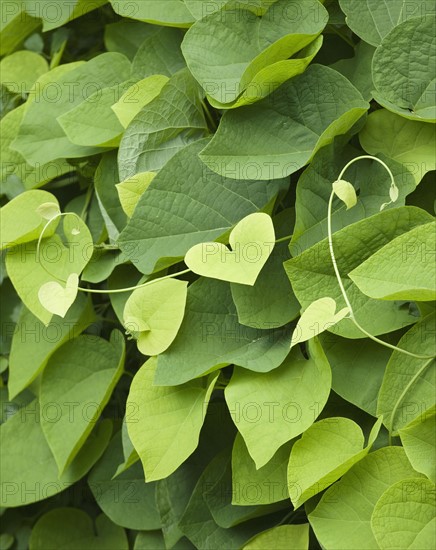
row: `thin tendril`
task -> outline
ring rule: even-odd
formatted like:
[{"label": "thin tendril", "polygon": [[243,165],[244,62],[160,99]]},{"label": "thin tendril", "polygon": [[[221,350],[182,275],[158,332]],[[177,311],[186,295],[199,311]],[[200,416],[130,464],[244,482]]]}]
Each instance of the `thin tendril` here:
[{"label": "thin tendril", "polygon": [[54,216],[47,221],[40,234],[37,242],[36,253],[36,262],[41,265],[41,266],[47,274],[61,282],[66,283],[67,281],[58,277],[52,273],[51,274],[45,266],[40,260],[40,249],[42,240],[46,231],[51,223],[55,220],[61,217],[66,217],[64,216],[72,215],[76,217],[76,218],[80,220],[80,217],[76,213],[72,212],[61,213],[59,212]]},{"label": "thin tendril", "polygon": [[[354,311],[349,299],[342,280],[337,263],[334,251],[332,231],[332,206],[335,193],[333,190],[329,198],[327,219],[328,233],[328,241],[330,254],[337,281],[343,297],[347,306],[349,309],[348,317],[360,331],[372,340],[384,346],[393,350],[418,359],[425,359],[423,360],[433,359],[433,356],[422,355],[416,354],[390,344],[372,335],[361,326],[356,319]],[[394,177],[388,166],[382,161],[376,157],[366,156],[367,155],[354,158],[344,167],[339,176],[338,179],[342,179],[346,170],[350,165],[358,160],[365,159],[370,159],[375,160],[382,164],[387,170],[391,178],[391,187],[396,187]]]}]

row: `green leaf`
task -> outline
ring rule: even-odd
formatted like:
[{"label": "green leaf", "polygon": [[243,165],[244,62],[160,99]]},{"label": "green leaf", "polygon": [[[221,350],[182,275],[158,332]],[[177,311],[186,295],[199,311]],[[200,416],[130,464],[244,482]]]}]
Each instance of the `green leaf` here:
[{"label": "green leaf", "polygon": [[114,437],[100,460],[94,467],[88,477],[88,484],[99,506],[109,519],[116,524],[129,529],[140,530],[148,530],[159,529],[161,525],[160,517],[156,507],[155,501],[156,483],[144,483],[143,471],[139,462],[135,464],[114,479],[118,464],[123,458],[123,453],[120,432]]},{"label": "green leaf", "polygon": [[[116,53],[104,53],[85,63],[75,63],[58,67],[42,76],[37,82],[32,100],[25,112],[18,135],[12,145],[32,166],[49,162],[61,158],[74,158],[101,153],[101,148],[77,146],[71,143],[56,119],[80,104],[93,94],[107,87],[122,83],[129,78],[130,64],[123,55]],[[49,92],[55,82],[56,93],[55,100],[53,102],[53,91]]]},{"label": "green leaf", "polygon": [[125,127],[121,124],[112,107],[117,101],[120,95],[129,87],[130,81],[119,83],[114,86],[100,89],[88,97],[82,102],[70,110],[57,117],[57,121],[67,137],[73,144],[84,147],[114,147],[118,146]]},{"label": "green leaf", "polygon": [[371,519],[371,527],[381,550],[400,549],[431,550],[436,544],[435,494],[434,489],[434,484],[428,480],[419,478],[408,478],[392,485],[382,494],[375,507]]},{"label": "green leaf", "polygon": [[8,9],[4,9],[0,22],[0,56],[7,55],[13,51],[40,25],[40,21],[26,13],[24,3],[18,0],[13,0],[8,4]]},{"label": "green leaf", "polygon": [[159,95],[153,100],[142,108],[130,124],[122,138],[118,157],[120,178],[124,180],[140,172],[155,171],[160,170],[173,155],[189,143],[203,136],[207,128],[201,104],[201,93],[200,88],[188,71],[184,69],[175,74],[163,87]]},{"label": "green leaf", "polygon": [[141,196],[143,195],[156,175],[154,172],[143,172],[131,177],[116,185],[121,205],[124,211],[128,217],[132,217],[132,216]]},{"label": "green leaf", "polygon": [[40,187],[46,183],[58,177],[73,171],[73,167],[64,159],[60,159],[44,164],[39,164],[35,166],[30,166],[21,155],[10,147],[12,143],[18,135],[19,128],[26,109],[26,105],[21,105],[4,116],[0,122],[0,176],[2,184],[6,183],[13,180],[15,188],[17,178],[21,181],[26,189],[30,189]]},{"label": "green leaf", "polygon": [[196,274],[221,280],[253,286],[259,274],[269,257],[275,245],[275,236],[274,227],[270,216],[264,213],[253,213],[239,221],[231,232],[229,238],[230,250],[222,243],[207,242],[196,245],[187,252],[184,260],[187,266]]},{"label": "green leaf", "polygon": [[90,2],[86,0],[80,0],[64,1],[54,4],[49,0],[24,0],[26,11],[30,14],[42,19],[43,27],[44,32],[52,30],[65,24],[71,20],[86,14],[88,12],[99,8],[107,2],[107,0],[94,0]]},{"label": "green leaf", "polygon": [[[355,55],[351,58],[341,59],[329,66],[342,74],[358,89],[362,96],[367,101],[372,100],[373,96],[374,85],[372,77],[371,69],[375,48],[362,40],[355,47]],[[360,5],[362,3],[358,0]]]},{"label": "green leaf", "polygon": [[258,469],[268,463],[281,446],[309,428],[317,418],[326,402],[330,392],[331,378],[330,366],[318,341],[312,339],[309,344],[310,358],[305,360],[298,349],[293,350],[279,367],[268,373],[256,373],[236,368],[225,392],[225,398],[234,423],[243,437],[248,450]]},{"label": "green leaf", "polygon": [[[388,429],[395,431],[405,426],[429,408],[435,403],[435,359],[421,359],[405,355],[394,350],[387,365],[385,374],[378,398],[377,414],[384,416],[384,422]],[[436,356],[436,345],[434,332],[435,314],[434,312],[419,320],[399,341],[396,347],[422,355]]]},{"label": "green leaf", "polygon": [[42,74],[46,73],[49,69],[47,61],[40,55],[31,51],[21,50],[3,58],[0,64],[0,83],[6,86],[6,88],[15,93],[19,93],[23,94],[28,93],[34,84]]},{"label": "green leaf", "polygon": [[46,513],[37,521],[33,529],[29,544],[29,550],[53,550],[57,548],[62,548],[66,550],[72,550],[78,546],[92,550],[128,550],[129,546],[127,537],[124,529],[112,523],[107,517],[102,514],[96,518],[95,523],[87,513],[81,510],[73,508],[57,508]]},{"label": "green leaf", "polygon": [[[254,105],[227,112],[223,117],[217,132],[212,140],[200,154],[201,159],[212,170],[226,177],[243,179],[256,178],[266,180],[283,177],[297,171],[307,163],[320,148],[331,143],[336,135],[346,133],[367,110],[368,106],[359,93],[343,76],[333,70],[321,65],[310,66],[303,74],[287,82],[266,98]],[[269,138],[265,142],[266,132]]]},{"label": "green leaf", "polygon": [[231,288],[232,295],[238,314],[238,319],[241,324],[256,328],[280,327],[288,323],[297,317],[301,308],[294,295],[288,278],[283,268],[283,262],[289,258],[289,253],[287,243],[283,242],[275,245],[271,254],[253,286],[243,285],[232,283]]},{"label": "green leaf", "polygon": [[1,505],[7,507],[18,507],[43,500],[64,490],[83,477],[101,456],[109,441],[112,433],[112,420],[106,419],[96,426],[81,450],[62,476],[58,477],[58,469],[54,458],[41,428],[40,418],[45,412],[36,400],[33,401],[18,411],[0,427],[2,442],[0,467],[2,483],[1,488]]},{"label": "green leaf", "polygon": [[141,459],[143,466],[146,480],[151,481],[164,478],[170,475],[191,455],[198,445],[199,434],[204,421],[204,412],[210,398],[217,376],[213,378],[207,383],[203,380],[194,380],[176,388],[153,386],[156,368],[156,359],[150,359],[140,369],[133,380],[127,402],[127,407],[132,406],[137,408],[137,422],[129,422],[127,426],[129,435]]},{"label": "green leaf", "polygon": [[235,439],[232,454],[232,487],[233,493],[232,504],[243,506],[255,506],[272,503],[288,499],[289,497],[287,482],[287,466],[292,445],[292,442],[283,445],[279,448],[270,461],[258,470],[250,455],[242,437],[239,433]]},{"label": "green leaf", "polygon": [[263,550],[267,548],[273,548],[276,550],[288,550],[292,547],[292,550],[309,550],[309,524],[298,524],[296,525],[282,525],[268,530],[261,533],[255,537],[244,546],[242,550]]},{"label": "green leaf", "polygon": [[[32,190],[20,194],[1,208],[1,216],[0,214],[2,240],[0,249],[6,248],[38,239],[44,227],[47,223],[47,218],[43,215],[45,211],[41,211],[40,207],[48,203],[55,206],[60,213],[58,201],[54,195],[46,191],[40,190]],[[44,236],[49,237],[54,234],[58,222],[53,222],[47,228]]]},{"label": "green leaf", "polygon": [[[80,295],[69,311],[64,319],[58,318],[53,318],[47,327],[26,308],[22,309],[13,338],[9,360],[9,377],[8,384],[9,396],[12,400],[37,377],[41,374],[52,354],[64,343],[78,336],[94,319],[94,314],[90,298]],[[28,361],[31,356],[33,361]]]},{"label": "green leaf", "polygon": [[428,3],[424,0],[414,0],[412,4],[406,0],[388,0],[384,2],[379,2],[376,0],[339,0],[340,6],[346,15],[346,23],[354,33],[373,46],[378,46],[389,32],[399,24],[411,18],[419,17],[426,13]]},{"label": "green leaf", "polygon": [[66,314],[74,302],[78,293],[79,279],[77,273],[73,273],[68,276],[65,288],[56,281],[49,281],[41,286],[38,292],[38,298],[41,305],[48,311],[53,314],[64,318]]},{"label": "green leaf", "polygon": [[[336,139],[332,144],[320,150],[308,167],[299,178],[296,193],[296,222],[290,248],[292,255],[296,256],[306,249],[324,239],[327,235],[327,222],[328,204],[332,189],[332,182],[336,180],[343,167],[360,153],[351,146],[345,146],[345,136]],[[390,177],[386,170],[379,162],[369,159],[362,159],[349,167],[346,172],[347,179],[353,182],[355,189],[360,191],[357,205],[348,211],[339,201],[334,199],[332,217],[332,229],[333,233],[351,224],[378,213],[382,204],[389,201]],[[397,203],[387,206],[388,209],[404,205],[406,200],[406,196],[415,189],[415,183],[411,173],[400,164],[384,156],[380,157],[390,168],[400,191]]]},{"label": "green leaf", "polygon": [[185,316],[177,336],[170,348],[159,356],[155,383],[159,385],[178,385],[230,364],[235,364],[254,371],[267,372],[278,367],[283,361],[288,353],[290,340],[289,329],[285,327],[281,328],[268,327],[257,329],[244,326],[239,324],[228,283],[213,279],[201,278],[188,287],[188,296]]},{"label": "green leaf", "polygon": [[144,355],[153,356],[161,354],[169,347],[176,337],[184,316],[187,294],[187,281],[172,279],[166,279],[133,291],[126,303],[124,310],[124,324],[127,330],[137,337],[138,348]]},{"label": "green leaf", "polygon": [[299,507],[310,498],[323,491],[347,472],[350,468],[367,454],[378,435],[382,422],[381,417],[373,426],[366,446],[364,446],[364,438],[361,428],[349,418],[340,417],[326,418],[315,423],[304,432],[301,439],[295,442],[292,448],[288,466],[288,486],[291,500],[295,508]]},{"label": "green leaf", "polygon": [[127,128],[131,122],[140,111],[146,105],[156,98],[160,93],[163,87],[169,80],[167,76],[161,75],[154,75],[143,79],[129,87],[111,107],[123,128]]},{"label": "green leaf", "polygon": [[[39,297],[40,287],[54,280],[65,283],[71,274],[80,274],[90,259],[93,245],[91,235],[87,227],[80,218],[73,216],[66,216],[63,223],[63,232],[67,247],[60,236],[56,234],[48,238],[44,238],[41,242],[38,256],[36,242],[21,244],[10,249],[6,257],[6,267],[10,278],[16,290],[26,307],[46,325],[51,321],[53,314],[40,303]],[[65,313],[63,304],[61,313]]]},{"label": "green leaf", "polygon": [[138,50],[145,40],[160,30],[157,26],[144,24],[138,21],[126,19],[122,19],[116,22],[106,25],[104,33],[104,43],[107,50],[111,52],[120,52],[132,61]]},{"label": "green leaf", "polygon": [[149,26],[154,30],[143,41],[135,53],[132,65],[132,75],[140,79],[155,75],[163,75],[170,77],[182,69],[187,67],[181,51],[181,45],[183,34],[177,29],[162,27],[157,27]]},{"label": "green leaf", "polygon": [[[402,207],[384,211],[342,229],[333,235],[333,243],[338,267],[343,279],[343,282],[357,319],[363,327],[374,335],[390,332],[416,321],[416,317],[399,303],[375,300],[363,295],[346,275],[386,244],[396,237],[420,225],[433,220],[425,211],[414,207]],[[307,308],[314,301],[327,295],[335,300],[339,309],[346,305],[343,298],[334,272],[327,239],[323,240],[284,264],[296,296],[303,308]],[[348,338],[360,338],[364,336],[349,319],[344,319],[334,326],[335,333]],[[310,278],[311,284],[306,284]]]},{"label": "green leaf", "polygon": [[[332,370],[332,389],[347,401],[353,404],[375,417],[376,413],[378,393],[382,382],[386,366],[392,351],[369,339],[354,340],[350,341],[330,333],[325,333],[320,336],[320,340]],[[396,344],[396,339],[389,342]],[[386,334],[384,338],[389,340]]]},{"label": "green leaf", "polygon": [[413,175],[417,185],[427,172],[436,169],[436,162],[434,156],[434,150],[436,146],[436,138],[433,126],[427,123],[409,120],[383,109],[370,113],[364,128],[358,135],[363,148],[370,154],[382,153],[404,165]]},{"label": "green leaf", "polygon": [[161,532],[141,532],[137,534],[135,539],[134,550],[148,550],[152,548],[154,550],[166,550],[166,548],[163,536]]},{"label": "green leaf", "polygon": [[42,408],[41,427],[58,466],[60,475],[65,471],[82,447],[109,400],[112,392],[121,376],[124,367],[125,349],[124,338],[118,330],[111,334],[111,342],[89,335],[83,335],[66,343],[51,356],[42,376],[40,391],[40,403]]},{"label": "green leaf", "polygon": [[373,95],[375,100],[387,109],[407,118],[429,122],[436,122],[436,112],[434,62],[436,58],[436,46],[434,42],[434,37],[436,22],[435,15],[423,15],[403,22],[392,30],[383,40],[374,55],[372,67],[373,79],[376,91]]},{"label": "green leaf", "polygon": [[380,550],[371,528],[371,516],[375,505],[386,489],[397,482],[416,475],[408,460],[404,451],[401,447],[389,446],[370,453],[356,464],[345,474],[341,480],[327,490],[316,507],[309,515],[309,520],[319,542],[328,550]]},{"label": "green leaf", "polygon": [[436,461],[435,456],[436,440],[434,428],[435,414],[435,407],[433,407],[421,415],[402,428],[398,430],[404,449],[411,463],[416,471],[424,473],[431,481],[435,482]]},{"label": "green leaf", "polygon": [[323,297],[310,304],[302,314],[292,335],[291,347],[308,340],[333,327],[351,312],[348,306],[336,312],[336,301],[328,297]]},{"label": "green leaf", "polygon": [[[189,69],[211,98],[222,105],[234,102],[238,106],[252,99],[260,99],[277,88],[287,79],[304,70],[304,65],[294,74],[286,60],[310,44],[320,34],[327,23],[328,14],[324,7],[316,0],[306,0],[304,8],[295,13],[290,14],[287,0],[278,0],[262,15],[254,13],[248,5],[246,9],[240,5],[213,13],[196,22],[186,34],[182,44],[182,50]],[[240,101],[235,102],[243,92],[252,86],[252,90]]]},{"label": "green leaf", "polygon": [[115,0],[110,0],[114,11],[123,17],[126,17],[155,24],[185,28],[189,26],[194,20],[191,14],[185,5],[181,0],[166,0],[164,5],[160,0],[142,0],[138,3],[126,3]]},{"label": "green leaf", "polygon": [[197,156],[207,141],[202,140],[188,146],[175,155],[156,176],[140,199],[132,217],[118,240],[119,247],[134,262],[136,267],[144,273],[151,273],[159,258],[172,257],[183,257],[192,246],[199,243],[217,239],[244,217],[263,208],[272,201],[278,192],[287,188],[289,182],[282,180],[270,181],[266,187],[264,182],[255,180],[242,182],[219,176],[205,167]]},{"label": "green leaf", "polygon": [[436,223],[432,222],[415,228],[393,240],[375,253],[351,272],[348,275],[363,293],[373,298],[389,300],[408,300],[427,301],[436,300],[436,265],[431,253],[434,242]]}]

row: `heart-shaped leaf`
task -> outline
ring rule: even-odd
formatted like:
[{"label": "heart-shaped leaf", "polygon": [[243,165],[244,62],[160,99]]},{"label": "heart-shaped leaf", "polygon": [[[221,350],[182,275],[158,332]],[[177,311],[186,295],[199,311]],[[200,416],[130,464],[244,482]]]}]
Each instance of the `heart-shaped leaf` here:
[{"label": "heart-shaped leaf", "polygon": [[64,288],[58,281],[51,281],[46,283],[41,286],[38,292],[38,297],[41,304],[51,313],[64,317],[75,300],[78,291],[79,279],[78,275],[75,273],[70,274]]},{"label": "heart-shaped leaf", "polygon": [[274,247],[275,241],[275,234],[273,224],[270,216],[264,213],[254,213],[242,219],[234,228],[229,237],[231,251],[224,244],[213,242],[197,244],[189,250],[185,257],[185,263],[196,274],[212,278],[253,286],[259,274],[269,257]]},{"label": "heart-shaped leaf", "polygon": [[138,349],[145,355],[153,356],[164,352],[170,345],[176,337],[184,316],[187,294],[187,282],[174,279],[165,279],[154,284],[136,289],[128,299],[124,309],[124,326],[137,337]]},{"label": "heart-shaped leaf", "polygon": [[310,304],[302,314],[293,334],[291,344],[291,348],[297,344],[308,340],[330,328],[344,318],[350,311],[347,306],[336,313],[336,301],[329,297],[323,297]]}]

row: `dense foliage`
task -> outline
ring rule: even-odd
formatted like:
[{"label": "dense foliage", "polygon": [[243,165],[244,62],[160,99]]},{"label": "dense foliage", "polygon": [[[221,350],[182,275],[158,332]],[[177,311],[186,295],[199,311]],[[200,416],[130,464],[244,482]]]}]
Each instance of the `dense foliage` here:
[{"label": "dense foliage", "polygon": [[435,167],[435,20],[433,3],[426,0],[55,0],[7,0],[1,4],[1,179],[2,185],[1,364],[1,549],[123,550],[128,549],[361,550],[434,548],[435,416],[435,219],[433,178]]}]

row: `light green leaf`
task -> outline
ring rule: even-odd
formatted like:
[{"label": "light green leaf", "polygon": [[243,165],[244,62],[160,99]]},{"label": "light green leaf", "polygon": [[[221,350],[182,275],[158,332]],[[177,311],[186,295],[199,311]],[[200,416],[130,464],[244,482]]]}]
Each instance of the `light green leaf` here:
[{"label": "light green leaf", "polygon": [[[37,255],[37,242],[33,242],[16,246],[10,249],[6,257],[6,266],[8,274],[18,294],[28,309],[46,325],[50,322],[53,314],[44,307],[39,299],[39,292],[41,287],[55,279],[64,284],[72,273],[80,274],[90,259],[93,248],[92,237],[87,227],[81,219],[74,216],[66,216],[63,223],[63,233],[66,243],[56,234],[41,241],[39,255]],[[66,302],[59,311],[63,314]]]},{"label": "light green leaf", "polygon": [[105,0],[94,0],[90,2],[87,0],[69,0],[53,4],[52,0],[23,0],[25,5],[26,11],[30,14],[42,19],[43,27],[44,32],[52,30],[65,24],[71,20],[86,14],[90,11],[97,9],[108,2]]},{"label": "light green leaf", "polygon": [[[64,343],[76,337],[90,324],[94,321],[94,313],[90,298],[81,293],[71,308],[64,319],[56,317],[46,326],[26,308],[22,309],[13,338],[9,360],[9,374],[8,387],[10,400],[14,398],[38,376],[42,373],[51,355]],[[28,361],[31,356],[33,361]]]},{"label": "light green leaf", "polygon": [[123,458],[123,451],[121,441],[121,432],[117,433],[111,441],[102,458],[95,466],[88,477],[88,484],[99,506],[111,521],[125,528],[137,530],[148,530],[159,529],[161,525],[160,516],[155,504],[156,483],[144,483],[143,470],[139,461],[114,479],[118,464]]},{"label": "light green leaf", "polygon": [[48,311],[53,314],[64,318],[66,314],[74,302],[78,293],[79,279],[77,273],[73,273],[68,276],[65,288],[56,281],[49,281],[41,286],[38,292],[38,298],[42,306]]},{"label": "light green leaf", "polygon": [[135,376],[133,380],[127,402],[127,408],[133,406],[137,411],[137,422],[129,422],[127,426],[129,435],[141,459],[143,466],[146,480],[151,481],[167,477],[177,469],[192,453],[197,447],[201,428],[203,424],[205,411],[218,375],[208,381],[202,380],[194,380],[176,388],[153,386],[156,368],[156,359],[150,359],[141,368]]},{"label": "light green leaf", "polygon": [[[396,237],[420,225],[432,221],[432,217],[426,212],[415,207],[403,207],[383,211],[353,224],[333,234],[333,242],[338,268],[358,322],[367,330],[374,335],[390,332],[416,321],[416,317],[398,303],[371,299],[363,294],[346,275],[386,244]],[[341,293],[332,263],[327,238],[318,243],[284,264],[296,296],[304,309],[316,300],[327,295],[335,300],[339,309],[346,305]],[[349,338],[360,338],[364,336],[355,326],[350,319],[343,319],[333,329],[336,334]],[[310,286],[306,283],[310,279]]]},{"label": "light green leaf", "polygon": [[124,310],[124,324],[127,330],[137,337],[138,348],[144,355],[153,356],[161,354],[169,347],[176,337],[184,316],[186,303],[188,282],[175,279],[166,279],[133,291],[126,303]]},{"label": "light green leaf", "polygon": [[132,216],[140,198],[150,185],[156,175],[154,172],[143,172],[131,177],[116,185],[121,205],[124,211],[128,217],[132,217]]},{"label": "light green leaf", "polygon": [[[45,216],[45,211],[40,208],[48,203],[54,204],[59,212],[59,204],[55,196],[46,191],[40,190],[31,190],[20,194],[1,208],[0,222],[1,224],[1,244],[0,249],[6,248],[38,239],[44,227],[47,223],[47,219]],[[50,237],[55,232],[58,222],[53,221],[47,228],[45,232],[45,237]]]},{"label": "light green leaf", "polygon": [[334,326],[351,312],[347,306],[336,313],[336,304],[335,300],[329,297],[323,297],[310,304],[303,312],[292,335],[291,348],[299,343],[304,342],[316,336]]},{"label": "light green leaf", "polygon": [[242,285],[234,283],[231,284],[232,297],[236,307],[239,323],[256,328],[269,328],[283,326],[299,316],[300,306],[294,295],[288,278],[283,268],[283,262],[289,258],[287,242],[276,243],[271,254],[253,286]]},{"label": "light green leaf", "polygon": [[280,367],[266,374],[250,372],[242,369],[236,369],[225,391],[225,398],[234,423],[243,437],[248,450],[258,469],[268,463],[281,446],[309,428],[317,418],[326,402],[330,392],[331,380],[330,366],[318,341],[313,339],[309,343],[310,358],[305,360],[298,349],[293,349]]},{"label": "light green leaf", "polygon": [[346,15],[346,20],[347,24],[354,33],[370,44],[377,46],[381,43],[384,37],[394,28],[401,23],[411,18],[419,17],[426,13],[428,3],[424,0],[414,0],[412,3],[407,0],[386,0],[382,3],[377,0],[339,0],[340,6]]},{"label": "light green leaf", "polygon": [[[328,205],[332,189],[332,183],[347,163],[360,154],[356,149],[346,144],[347,136],[342,136],[335,139],[334,143],[320,150],[298,180],[296,195],[296,222],[290,248],[292,255],[296,256],[306,249],[316,244],[327,236],[327,221]],[[333,233],[351,224],[378,213],[382,204],[389,201],[390,177],[385,168],[378,161],[363,159],[349,166],[346,173],[347,177],[359,192],[359,199],[355,207],[349,210],[335,198],[333,201],[332,226]],[[388,205],[388,209],[405,205],[406,196],[416,189],[413,176],[403,165],[382,155],[380,159],[387,163],[401,192],[395,205]]]},{"label": "light green leaf", "polygon": [[124,365],[125,349],[124,339],[120,331],[113,331],[110,342],[92,335],[82,335],[66,343],[51,356],[42,376],[40,392],[40,402],[42,409],[41,426],[59,469],[60,476],[64,473],[82,447],[109,400],[112,392],[122,374]]},{"label": "light green leaf", "polygon": [[[62,476],[58,477],[58,469],[41,427],[40,418],[45,412],[35,399],[10,418],[0,427],[2,442],[0,453],[1,493],[1,506],[8,507],[19,507],[46,499],[66,489],[84,476],[100,457],[103,453],[111,437],[112,431],[112,420],[106,419],[96,426],[81,450]],[[48,550],[46,545],[43,550]]]},{"label": "light green leaf", "polygon": [[46,183],[75,169],[63,159],[59,159],[45,164],[38,164],[35,166],[30,166],[18,152],[11,149],[10,146],[17,137],[20,125],[26,109],[27,103],[26,103],[7,113],[0,121],[0,178],[2,184],[12,181],[15,188],[17,177],[21,181],[26,189],[30,189],[40,187]]},{"label": "light green leaf", "polygon": [[118,240],[118,244],[125,254],[134,261],[136,267],[144,273],[151,273],[159,258],[172,257],[183,257],[192,246],[202,242],[215,240],[226,232],[240,220],[249,214],[265,208],[272,201],[279,191],[287,188],[289,184],[285,179],[269,181],[267,186],[264,182],[255,180],[242,182],[219,176],[205,167],[198,155],[207,140],[202,140],[188,146],[174,156],[156,176],[140,199],[132,217]]},{"label": "light green leaf", "polygon": [[242,437],[239,433],[235,439],[232,454],[232,487],[233,491],[232,504],[242,506],[255,506],[272,503],[288,499],[289,497],[287,482],[287,466],[292,445],[292,442],[285,444],[279,448],[270,461],[258,470],[250,455]]},{"label": "light green leaf", "polygon": [[392,485],[382,495],[375,506],[371,519],[371,527],[381,550],[405,550],[409,549],[420,550],[432,550],[436,544],[435,492],[433,483],[426,479],[418,478],[408,478]]},{"label": "light green leaf", "polygon": [[29,543],[29,550],[53,550],[61,548],[67,550],[73,550],[80,547],[90,550],[129,550],[129,545],[125,530],[114,524],[103,514],[96,518],[95,523],[87,513],[82,510],[73,508],[56,508],[43,515],[34,525]]},{"label": "light green leaf", "polygon": [[121,141],[118,159],[120,179],[124,180],[140,172],[155,171],[160,170],[174,154],[191,142],[203,136],[207,128],[201,104],[201,89],[190,74],[188,70],[184,69],[175,74],[163,87],[159,95],[153,100],[142,108],[130,124],[125,132]]},{"label": "light green leaf", "polygon": [[[380,390],[377,408],[377,414],[384,416],[384,423],[389,430],[396,431],[405,426],[435,404],[435,359],[420,359],[409,356],[394,350],[387,365],[385,375]],[[396,347],[422,355],[436,356],[436,341],[433,329],[435,324],[435,314],[434,312],[419,320],[398,342]]]},{"label": "light green leaf", "polygon": [[110,0],[114,11],[123,17],[135,19],[158,25],[163,25],[173,27],[179,27],[184,28],[190,26],[194,21],[194,19],[182,0],[166,0],[164,5],[161,0],[141,0],[141,2],[131,3],[120,2],[117,0]]},{"label": "light green leaf", "polygon": [[188,296],[185,316],[176,338],[168,350],[159,356],[155,383],[159,385],[178,385],[230,364],[235,364],[254,371],[266,372],[276,368],[283,362],[289,350],[290,336],[288,327],[278,328],[272,327],[268,330],[243,326],[238,323],[236,310],[232,298],[229,284],[215,279],[201,278],[188,287]]},{"label": "light green leaf", "polygon": [[[230,6],[235,3],[234,0],[215,0],[214,2],[210,2],[210,0],[184,0],[186,5],[194,17],[198,20],[219,10],[226,6]],[[265,13],[268,8],[278,0],[238,0],[237,5],[238,6],[248,9],[259,16]]]},{"label": "light green leaf", "polygon": [[159,31],[159,27],[152,25],[147,25],[140,22],[129,19],[121,19],[119,21],[105,25],[104,38],[104,43],[107,50],[111,52],[120,52],[132,61],[138,50],[145,40]]},{"label": "light green leaf", "polygon": [[[254,103],[260,100],[268,95],[286,81],[304,72],[305,70],[321,48],[323,41],[323,37],[319,36],[298,52],[293,58],[276,62],[267,66],[258,72],[252,79],[239,97],[230,103],[221,103],[208,96],[208,100],[212,106],[218,109],[231,109]],[[302,44],[307,40],[307,36],[303,35]],[[300,41],[302,35],[298,35]]]},{"label": "light green leaf", "polygon": [[253,286],[259,274],[269,257],[275,245],[275,236],[274,227],[270,216],[264,213],[254,213],[247,216],[237,223],[231,232],[229,238],[230,250],[223,244],[214,242],[202,243],[194,246],[187,253],[184,260],[187,266],[196,274],[217,279]]},{"label": "light green leaf", "polygon": [[[267,97],[254,105],[226,112],[213,139],[200,154],[201,159],[212,170],[224,176],[239,179],[257,178],[267,180],[285,176],[297,171],[307,163],[320,148],[331,143],[336,135],[345,134],[368,109],[368,105],[347,79],[332,69],[319,65],[309,67],[303,74],[293,78]],[[269,140],[264,140],[267,133]]]},{"label": "light green leaf", "polygon": [[42,203],[37,209],[37,211],[44,219],[48,221],[53,219],[57,217],[57,215],[61,213],[60,210],[59,206],[57,202],[45,202],[47,203]]},{"label": "light green leaf", "polygon": [[349,418],[341,417],[322,419],[310,426],[292,448],[288,466],[288,486],[291,500],[295,508],[299,507],[310,498],[326,489],[346,473],[350,468],[367,454],[378,435],[382,422],[381,417],[373,426],[366,446],[364,446],[364,436],[360,427]]},{"label": "light green leaf", "polygon": [[435,418],[435,407],[432,408],[417,417],[411,422],[402,428],[398,430],[404,449],[411,463],[416,471],[424,473],[434,484],[436,477],[436,437],[434,428]]},{"label": "light green leaf", "polygon": [[[236,106],[261,98],[274,90],[294,74],[287,60],[315,40],[327,23],[328,14],[325,8],[316,0],[306,0],[304,7],[290,17],[288,0],[278,0],[261,15],[242,5],[232,6],[207,16],[197,22],[186,34],[182,44],[182,50],[189,69],[208,95],[216,102],[222,105],[232,103]],[[237,102],[239,96],[251,86],[251,90]],[[299,72],[304,70],[304,64]]]},{"label": "light green leaf", "polygon": [[67,137],[73,144],[84,147],[115,147],[119,145],[121,135],[124,131],[124,127],[120,122],[111,107],[116,103],[120,95],[130,86],[130,81],[122,83],[119,83],[114,86],[99,89],[80,103],[70,110],[57,117],[57,121]]},{"label": "light green leaf", "polygon": [[256,536],[243,547],[243,550],[263,550],[267,549],[282,550],[309,550],[309,524],[297,524],[295,525],[282,525],[263,532]]},{"label": "light green leaf", "polygon": [[149,103],[159,95],[164,85],[168,82],[169,78],[163,75],[152,75],[130,86],[121,96],[117,102],[112,105],[112,109],[123,127],[127,128],[130,123],[145,105]]},{"label": "light green leaf", "polygon": [[351,279],[363,293],[373,298],[389,300],[406,300],[429,301],[436,300],[436,264],[432,255],[436,231],[436,221],[416,227],[396,238],[386,245],[348,274]]},{"label": "light green leaf", "polygon": [[28,93],[38,78],[49,70],[47,61],[39,54],[25,50],[22,50],[5,57],[0,61],[0,83],[7,87],[6,88],[15,93],[24,94]]},{"label": "light green leaf", "polygon": [[424,13],[420,17],[416,17],[403,22],[392,30],[383,40],[374,55],[372,67],[373,80],[375,86],[374,99],[384,107],[406,118],[428,122],[436,122],[436,105],[435,92],[436,78],[434,74],[434,64],[436,60],[436,46],[434,39],[436,24],[435,16]]},{"label": "light green leaf", "polygon": [[[80,104],[97,91],[107,87],[122,83],[130,77],[130,63],[123,55],[116,53],[105,53],[95,57],[86,63],[63,65],[43,75],[36,83],[33,98],[25,112],[17,137],[12,144],[12,148],[17,151],[33,166],[46,163],[61,158],[76,158],[100,153],[102,149],[93,147],[85,147],[72,144],[65,135],[57,120],[60,116]],[[53,91],[49,92],[49,87],[53,88],[53,83],[56,83],[56,101],[53,101]]]},{"label": "light green leaf", "polygon": [[359,135],[362,146],[368,154],[375,154],[382,153],[401,163],[413,174],[417,185],[428,171],[436,170],[436,163],[434,152],[436,145],[436,136],[433,126],[427,123],[413,120],[408,120],[384,109],[380,109],[370,114],[364,127]]},{"label": "light green leaf", "polygon": [[340,200],[344,202],[348,210],[357,204],[357,195],[355,190],[352,184],[347,181],[343,180],[335,180],[332,185],[333,190]]},{"label": "light green leaf", "polygon": [[408,460],[402,447],[388,446],[369,454],[357,463],[343,476],[341,480],[329,488],[323,495],[316,508],[309,515],[309,520],[318,540],[326,550],[380,550],[370,526],[371,516],[375,505],[386,489],[396,482],[416,475]]}]

